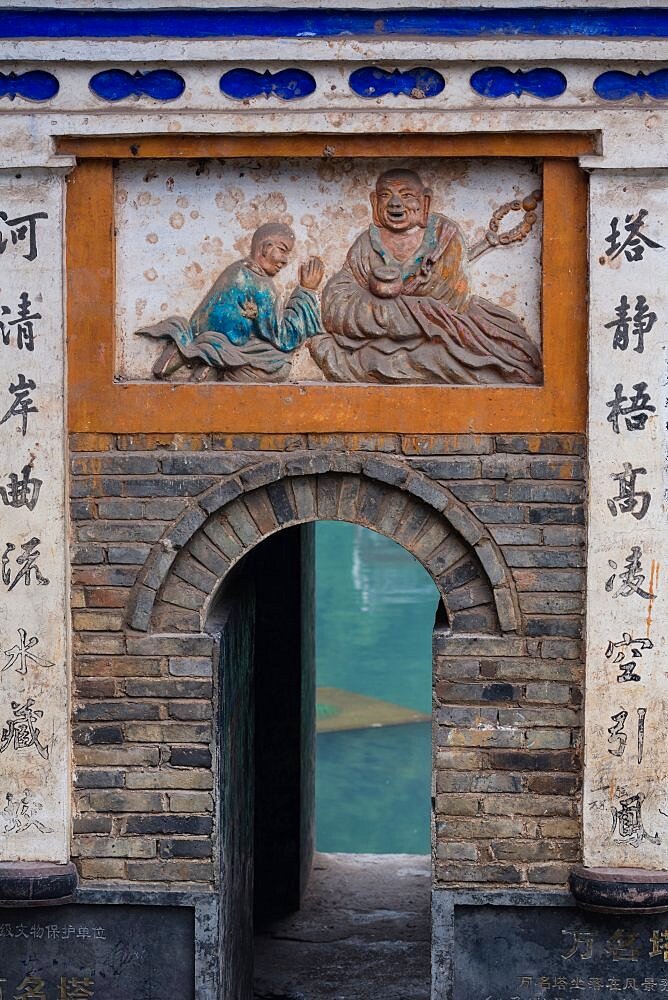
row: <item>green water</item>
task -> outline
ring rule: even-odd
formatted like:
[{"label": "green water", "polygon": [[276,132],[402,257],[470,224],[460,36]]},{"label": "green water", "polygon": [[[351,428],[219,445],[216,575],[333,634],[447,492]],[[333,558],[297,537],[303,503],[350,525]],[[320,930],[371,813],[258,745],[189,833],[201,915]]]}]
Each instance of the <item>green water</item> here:
[{"label": "green water", "polygon": [[[399,545],[367,529],[342,523],[321,522],[316,525],[316,625],[317,683],[381,699],[428,714],[431,706],[431,641],[438,596],[435,586],[422,566]],[[423,723],[318,734],[316,792],[317,847],[319,851],[373,853],[429,853],[431,749],[430,723]]]}]

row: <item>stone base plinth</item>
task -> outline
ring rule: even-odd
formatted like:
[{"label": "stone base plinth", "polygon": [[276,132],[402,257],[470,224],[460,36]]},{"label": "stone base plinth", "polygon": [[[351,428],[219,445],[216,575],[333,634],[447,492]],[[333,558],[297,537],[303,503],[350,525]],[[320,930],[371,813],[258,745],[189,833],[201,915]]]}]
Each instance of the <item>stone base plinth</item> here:
[{"label": "stone base plinth", "polygon": [[0,862],[0,906],[37,905],[65,903],[71,900],[77,887],[78,879],[77,871],[73,863],[60,864],[41,862]]},{"label": "stone base plinth", "polygon": [[569,880],[571,892],[580,906],[593,911],[622,914],[629,913],[656,913],[668,911],[668,871],[654,871],[636,868],[590,868],[583,866],[577,866],[572,870]]}]

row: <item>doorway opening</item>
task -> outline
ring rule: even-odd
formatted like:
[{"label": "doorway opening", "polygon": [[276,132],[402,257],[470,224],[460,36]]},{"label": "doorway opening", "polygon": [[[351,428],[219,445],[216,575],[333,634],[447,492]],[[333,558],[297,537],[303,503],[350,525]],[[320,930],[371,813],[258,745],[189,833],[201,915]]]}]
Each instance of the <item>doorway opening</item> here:
[{"label": "doorway opening", "polygon": [[343,523],[321,522],[282,530],[259,544],[228,578],[215,610],[220,643],[221,811],[221,848],[224,926],[235,930],[222,941],[225,1000],[367,998],[382,996],[390,1000],[428,1000],[430,993],[430,917],[431,638],[439,594],[424,568],[398,544],[368,529]]}]

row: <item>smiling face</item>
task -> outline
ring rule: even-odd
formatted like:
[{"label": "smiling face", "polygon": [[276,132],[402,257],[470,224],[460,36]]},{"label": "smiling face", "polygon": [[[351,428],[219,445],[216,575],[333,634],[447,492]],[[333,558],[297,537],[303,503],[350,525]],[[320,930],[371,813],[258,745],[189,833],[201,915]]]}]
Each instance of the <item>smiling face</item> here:
[{"label": "smiling face", "polygon": [[260,246],[254,258],[265,273],[270,276],[276,275],[288,263],[290,255],[294,247],[294,241],[286,236],[279,236],[264,241]]},{"label": "smiling face", "polygon": [[418,176],[410,171],[397,171],[388,171],[377,179],[376,191],[371,194],[374,222],[381,227],[397,233],[406,232],[417,227],[426,226],[431,198],[431,192],[423,186]]}]

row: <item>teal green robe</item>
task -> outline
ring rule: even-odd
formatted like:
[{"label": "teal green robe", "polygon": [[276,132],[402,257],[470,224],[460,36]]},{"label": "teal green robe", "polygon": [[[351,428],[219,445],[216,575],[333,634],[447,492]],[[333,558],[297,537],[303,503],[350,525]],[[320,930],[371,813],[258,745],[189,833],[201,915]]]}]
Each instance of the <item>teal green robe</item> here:
[{"label": "teal green robe", "polygon": [[307,339],[322,331],[318,297],[314,291],[298,286],[292,291],[281,316],[278,296],[272,278],[263,273],[252,260],[244,259],[234,263],[224,270],[188,321],[177,315],[149,327],[136,330],[138,334],[173,339],[185,359],[198,359],[213,367],[224,371],[223,378],[229,381],[283,381],[288,377],[290,369],[290,353]]}]

